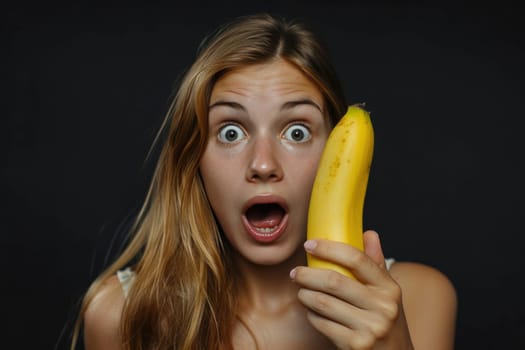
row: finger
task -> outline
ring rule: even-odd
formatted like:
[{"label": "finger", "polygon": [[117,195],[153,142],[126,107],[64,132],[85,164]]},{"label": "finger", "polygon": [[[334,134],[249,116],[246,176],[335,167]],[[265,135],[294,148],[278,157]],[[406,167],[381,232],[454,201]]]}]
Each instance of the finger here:
[{"label": "finger", "polygon": [[386,337],[391,330],[395,322],[395,318],[388,318],[381,314],[373,312],[368,312],[352,306],[341,301],[333,297],[319,292],[301,289],[298,295],[299,299],[309,310],[307,317],[311,324],[319,331],[332,340],[335,344],[339,344],[340,349],[370,348],[375,342]]},{"label": "finger", "polygon": [[334,322],[352,329],[364,329],[372,314],[357,307],[341,300],[333,296],[317,291],[301,288],[298,293],[298,298],[301,303],[309,309],[313,311],[317,314],[329,319]]},{"label": "finger", "polygon": [[374,299],[370,297],[370,291],[365,285],[353,279],[331,270],[302,267],[296,267],[290,274],[293,281],[301,286],[301,287],[331,295],[339,299],[363,309],[370,309],[374,307]]},{"label": "finger", "polygon": [[341,242],[319,239],[306,241],[304,246],[307,252],[321,259],[333,262],[349,269],[356,277],[360,281],[367,284],[378,284],[388,282],[388,275],[385,270],[378,265],[373,259],[363,252],[356,248]]},{"label": "finger", "polygon": [[[359,315],[361,322],[369,322],[379,329],[384,329],[384,325],[396,319],[400,311],[401,299],[401,290],[398,284],[394,280],[390,278],[390,283],[379,287],[371,285],[365,285],[355,280],[334,271],[304,267],[296,267],[291,273],[292,280],[301,286],[301,290],[309,290],[313,292],[322,293],[337,298],[337,300],[350,306],[352,306],[352,310],[358,310],[369,313]],[[358,323],[349,321],[345,318],[337,317],[338,320],[345,324],[350,325],[354,328],[363,323]],[[342,306],[337,310],[344,310],[346,317],[353,317],[349,310]],[[325,299],[321,296],[319,300],[313,300],[313,302],[317,302],[324,306]],[[320,309],[311,303],[307,304],[321,314]],[[385,322],[379,322],[380,318]]]},{"label": "finger", "polygon": [[374,262],[382,268],[386,270],[385,258],[383,253],[379,236],[376,231],[366,231],[363,236],[365,252]]}]

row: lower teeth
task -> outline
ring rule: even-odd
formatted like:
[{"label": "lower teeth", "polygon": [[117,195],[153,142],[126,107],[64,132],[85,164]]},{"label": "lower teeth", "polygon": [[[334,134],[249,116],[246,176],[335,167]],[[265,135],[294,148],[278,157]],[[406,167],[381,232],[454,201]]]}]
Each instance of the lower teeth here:
[{"label": "lower teeth", "polygon": [[257,233],[261,235],[262,236],[270,236],[277,228],[277,226],[270,228],[256,228]]}]

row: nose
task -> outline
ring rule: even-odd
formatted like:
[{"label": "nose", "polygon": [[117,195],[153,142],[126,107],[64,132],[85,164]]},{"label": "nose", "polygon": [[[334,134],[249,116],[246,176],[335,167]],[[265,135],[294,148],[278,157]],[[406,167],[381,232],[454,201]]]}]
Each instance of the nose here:
[{"label": "nose", "polygon": [[246,177],[249,182],[272,182],[281,180],[283,176],[283,170],[279,158],[277,147],[271,139],[267,138],[261,138],[253,141],[252,149],[250,155],[249,163],[246,172]]}]

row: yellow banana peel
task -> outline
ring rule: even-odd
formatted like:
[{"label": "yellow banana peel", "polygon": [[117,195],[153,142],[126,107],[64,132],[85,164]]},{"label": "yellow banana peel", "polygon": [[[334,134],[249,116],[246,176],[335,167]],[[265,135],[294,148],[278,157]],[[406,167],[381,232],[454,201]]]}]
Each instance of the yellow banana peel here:
[{"label": "yellow banana peel", "polygon": [[[309,207],[307,229],[307,239],[325,239],[342,242],[363,250],[363,210],[374,145],[374,133],[369,114],[361,105],[350,105],[345,114],[330,133],[323,151],[312,190]],[[348,269],[328,261],[321,260],[309,254],[306,261],[310,267],[331,269],[350,277],[354,277]]]}]

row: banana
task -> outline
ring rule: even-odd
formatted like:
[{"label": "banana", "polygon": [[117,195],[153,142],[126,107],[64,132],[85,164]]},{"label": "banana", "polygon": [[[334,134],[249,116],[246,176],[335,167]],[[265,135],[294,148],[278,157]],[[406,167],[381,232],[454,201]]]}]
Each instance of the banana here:
[{"label": "banana", "polygon": [[[307,226],[307,239],[315,239],[319,238],[342,242],[363,250],[363,210],[366,191],[373,153],[374,141],[374,133],[369,114],[361,105],[350,105],[345,114],[330,133],[324,148],[314,182],[310,199]],[[308,253],[307,262],[310,267],[331,269],[350,277],[354,277],[348,269],[330,262],[318,259]]]}]

